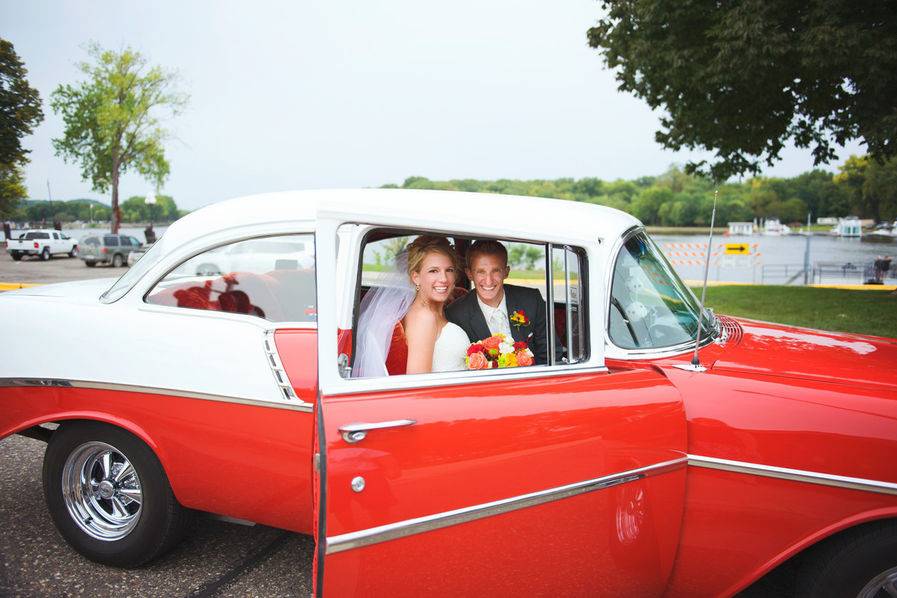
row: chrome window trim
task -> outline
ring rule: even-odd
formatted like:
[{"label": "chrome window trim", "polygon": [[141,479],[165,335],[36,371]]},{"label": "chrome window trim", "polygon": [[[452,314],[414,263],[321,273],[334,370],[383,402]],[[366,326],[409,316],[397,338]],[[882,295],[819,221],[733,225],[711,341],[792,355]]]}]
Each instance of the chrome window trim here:
[{"label": "chrome window trim", "polygon": [[545,247],[546,283],[547,327],[547,350],[546,361],[551,366],[557,365],[556,360],[557,352],[555,330],[554,296],[553,247],[553,243],[547,243]]},{"label": "chrome window trim", "polygon": [[687,463],[692,466],[794,481],[878,493],[897,495],[897,483],[831,474],[746,462],[689,454]]},{"label": "chrome window trim", "polygon": [[[410,389],[449,386],[501,380],[549,377],[577,373],[608,373],[604,357],[604,339],[600,329],[588,328],[587,344],[590,348],[588,359],[578,364],[550,366],[532,366],[524,368],[507,368],[511,370],[530,370],[511,372],[504,370],[443,372],[376,378],[344,378],[340,375],[336,359],[338,352],[336,339],[339,328],[337,314],[328,309],[319,309],[318,326],[318,356],[334,355],[334,360],[318,359],[318,378],[321,392],[325,397],[353,395],[373,391],[397,391]],[[344,249],[359,250],[357,246],[350,248],[340,245],[338,256],[336,242],[340,225],[348,224],[395,229],[411,229],[448,235],[469,237],[486,236],[541,245],[566,244],[581,248],[585,252],[591,281],[603,280],[598,264],[603,263],[603,249],[595,238],[581,239],[573,237],[558,239],[550,235],[537,240],[506,234],[493,234],[479,227],[465,228],[462,234],[457,228],[449,229],[434,228],[432,224],[397,218],[386,221],[374,218],[359,221],[338,214],[318,213],[317,227],[315,235],[316,255],[317,298],[319,306],[337,305],[341,298],[334,295],[338,285],[336,279]],[[592,317],[596,308],[592,308],[587,317]],[[595,296],[605,296],[602,289]],[[353,278],[353,288],[357,281]]]},{"label": "chrome window trim", "polygon": [[270,367],[276,383],[282,396],[289,401],[297,401],[300,405],[304,406],[310,411],[314,404],[302,400],[296,393],[280,357],[275,340],[276,329],[270,329],[265,332],[264,345],[265,357]]},{"label": "chrome window trim", "polygon": [[[609,262],[610,266],[605,274],[605,295],[607,311],[604,315],[605,343],[605,359],[636,360],[662,358],[688,354],[694,350],[694,341],[686,342],[671,346],[646,349],[628,349],[620,347],[614,343],[610,336],[610,310],[613,279],[620,252],[627,241],[632,237],[640,233],[648,234],[644,226],[635,226],[624,232],[611,249],[610,254],[611,258]],[[701,347],[705,347],[715,341],[713,334],[708,334],[701,342]]]},{"label": "chrome window trim", "polygon": [[274,321],[263,319],[257,316],[247,314],[171,306],[142,303],[137,307],[138,310],[151,313],[163,313],[169,315],[194,317],[216,319],[249,324],[264,331],[271,329],[318,329],[317,322],[299,321]]},{"label": "chrome window trim", "polygon": [[[146,295],[151,291],[172,271],[188,260],[207,251],[235,243],[256,239],[280,236],[305,235],[315,237],[314,223],[307,221],[288,221],[286,222],[274,222],[237,227],[214,232],[182,244],[170,250],[167,255],[145,272],[119,297],[106,303],[111,304],[119,301],[138,289],[137,301],[143,304],[152,305],[145,302]],[[317,269],[317,259],[315,255],[315,264]]]},{"label": "chrome window trim", "polygon": [[580,366],[560,364],[554,366],[536,365],[523,368],[512,368],[474,371],[464,370],[366,378],[352,378],[350,384],[342,385],[328,393],[326,397],[334,397],[381,391],[395,391],[425,388],[475,384],[491,382],[546,377],[555,377],[574,374],[607,373],[609,369],[605,366],[598,366],[585,364]]},{"label": "chrome window trim", "polygon": [[74,388],[150,394],[237,404],[298,411],[312,413],[312,407],[311,403],[281,402],[204,393],[175,389],[93,381],[64,379],[54,378],[0,378],[0,387],[41,387]]},{"label": "chrome window trim", "polygon": [[326,555],[418,534],[534,506],[604,489],[683,468],[686,464],[686,458],[682,457],[622,472],[539,491],[453,510],[332,536],[326,538]]}]

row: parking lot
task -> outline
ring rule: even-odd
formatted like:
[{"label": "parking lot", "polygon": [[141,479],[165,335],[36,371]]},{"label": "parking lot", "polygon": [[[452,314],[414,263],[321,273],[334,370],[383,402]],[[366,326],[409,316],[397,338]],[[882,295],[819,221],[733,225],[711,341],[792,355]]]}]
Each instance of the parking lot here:
[{"label": "parking lot", "polygon": [[[301,596],[307,596],[311,593],[310,575],[314,542],[308,537],[262,526],[243,526],[202,516],[196,518],[186,539],[170,553],[148,566],[135,570],[115,569],[90,562],[73,551],[56,532],[44,503],[41,476],[44,442],[13,435],[0,441],[0,542],[0,596]],[[95,278],[118,277],[127,270],[107,267],[87,268],[79,259],[55,258],[45,263],[30,257],[15,263],[4,250],[0,256],[0,283],[48,283]]]},{"label": "parking lot", "polygon": [[30,283],[37,284],[112,277],[117,278],[125,272],[127,268],[114,268],[110,266],[99,266],[88,268],[80,258],[55,257],[45,262],[36,257],[23,257],[19,262],[15,262],[0,243],[0,283]]}]

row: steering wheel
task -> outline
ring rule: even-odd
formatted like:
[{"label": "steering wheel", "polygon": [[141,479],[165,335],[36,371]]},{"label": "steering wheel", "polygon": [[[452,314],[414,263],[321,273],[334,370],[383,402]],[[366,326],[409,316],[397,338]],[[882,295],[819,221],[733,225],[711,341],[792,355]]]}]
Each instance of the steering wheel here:
[{"label": "steering wheel", "polygon": [[625,310],[620,302],[617,298],[612,296],[611,299],[611,304],[616,308],[625,324],[632,339],[636,347],[640,347],[641,346],[632,324],[626,314]]}]

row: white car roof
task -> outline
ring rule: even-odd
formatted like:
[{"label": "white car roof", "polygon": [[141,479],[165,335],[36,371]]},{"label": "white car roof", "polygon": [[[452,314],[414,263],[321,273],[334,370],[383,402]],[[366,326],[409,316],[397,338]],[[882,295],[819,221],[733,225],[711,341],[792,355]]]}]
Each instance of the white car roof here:
[{"label": "white car roof", "polygon": [[285,192],[248,196],[215,203],[190,213],[170,226],[165,235],[168,247],[176,247],[205,235],[232,228],[288,221],[314,221],[326,217],[358,222],[381,222],[393,220],[422,229],[467,231],[476,223],[487,225],[499,237],[594,239],[616,238],[640,222],[630,215],[615,209],[582,202],[522,196],[446,191],[390,189],[335,189]]}]

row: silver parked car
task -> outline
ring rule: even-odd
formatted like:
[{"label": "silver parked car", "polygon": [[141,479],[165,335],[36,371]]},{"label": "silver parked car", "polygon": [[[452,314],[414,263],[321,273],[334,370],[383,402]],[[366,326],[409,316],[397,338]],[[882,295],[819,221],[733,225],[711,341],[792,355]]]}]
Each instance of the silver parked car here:
[{"label": "silver parked car", "polygon": [[87,267],[93,267],[97,264],[110,264],[114,267],[120,267],[127,264],[129,253],[142,249],[142,245],[135,237],[121,234],[105,234],[100,236],[90,236],[83,239],[80,244],[80,256]]}]

